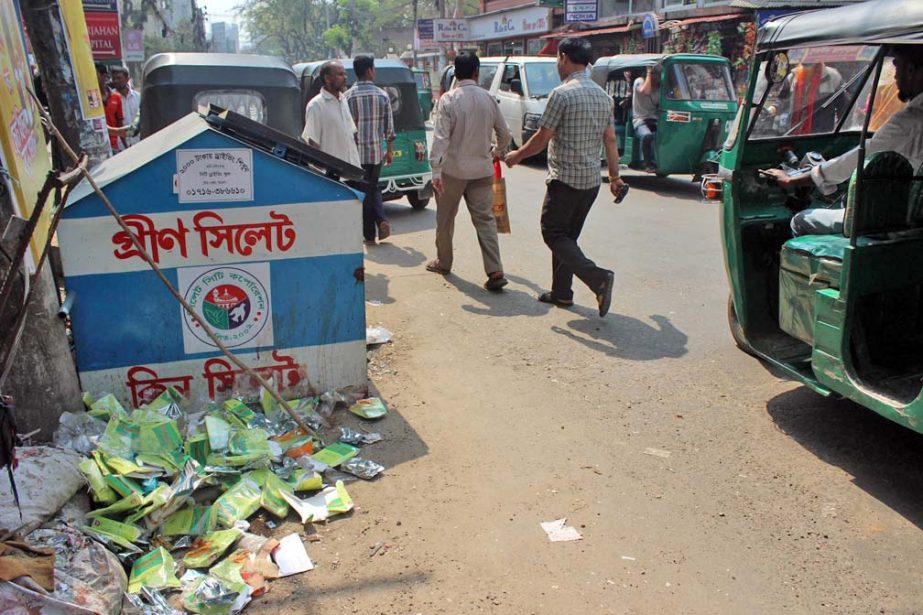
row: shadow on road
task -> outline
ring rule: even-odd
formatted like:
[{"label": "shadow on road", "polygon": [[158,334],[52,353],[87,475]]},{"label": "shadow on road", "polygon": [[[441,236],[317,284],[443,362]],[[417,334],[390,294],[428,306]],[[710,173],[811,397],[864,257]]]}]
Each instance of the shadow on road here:
[{"label": "shadow on road", "polygon": [[576,305],[568,309],[582,315],[582,319],[573,320],[567,323],[567,328],[552,326],[552,331],[572,340],[583,344],[592,350],[603,353],[609,356],[634,361],[647,361],[665,358],[679,358],[686,354],[688,337],[671,323],[667,317],[659,315],[651,315],[650,318],[656,326],[635,318],[613,313],[608,314],[604,319],[600,319],[596,310]]},{"label": "shadow on road", "polygon": [[426,261],[426,256],[421,252],[413,248],[398,246],[391,243],[385,240],[386,242],[367,246],[365,258],[378,264],[385,265],[393,265],[403,267],[417,267],[422,265]]},{"label": "shadow on road", "polygon": [[923,465],[923,436],[888,420],[848,400],[825,398],[803,386],[777,396],[768,402],[767,411],[778,427],[823,461],[839,467],[852,476],[854,484],[912,522],[923,530],[923,474],[920,470]]},{"label": "shadow on road", "polygon": [[392,236],[434,229],[436,225],[435,199],[431,199],[429,205],[423,210],[414,210],[408,203],[406,198],[384,202],[385,211],[391,225]]},{"label": "shadow on road", "polygon": [[513,285],[520,284],[528,287],[532,290],[539,289],[534,283],[519,276],[507,275],[507,279],[513,284],[506,287],[500,292],[487,291],[481,284],[472,283],[453,274],[445,276],[445,281],[473,300],[477,301],[483,305],[461,305],[463,310],[477,315],[506,317],[517,316],[539,316],[547,313],[551,306],[538,302],[533,294],[516,289]]},{"label": "shadow on road", "polygon": [[[659,178],[653,175],[641,175],[627,174],[622,176],[631,189],[654,193],[660,196],[703,202],[699,184],[690,181],[688,176]],[[631,193],[626,199],[631,200]]]},{"label": "shadow on road", "polygon": [[365,281],[366,297],[366,301],[375,300],[379,301],[383,304],[391,304],[395,302],[395,299],[389,296],[389,285],[390,279],[386,275],[378,273],[374,274],[370,274],[366,271],[364,279]]}]

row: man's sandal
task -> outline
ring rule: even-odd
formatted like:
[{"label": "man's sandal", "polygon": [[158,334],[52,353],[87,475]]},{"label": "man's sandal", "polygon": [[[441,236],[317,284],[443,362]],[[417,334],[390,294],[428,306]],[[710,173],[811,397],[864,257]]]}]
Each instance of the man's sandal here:
[{"label": "man's sandal", "polygon": [[437,260],[429,262],[426,266],[426,270],[435,273],[442,275],[448,275],[451,271],[442,267]]},{"label": "man's sandal", "polygon": [[571,300],[565,300],[556,298],[551,292],[546,292],[538,295],[538,301],[545,303],[552,304],[561,307],[572,307],[575,303]]}]

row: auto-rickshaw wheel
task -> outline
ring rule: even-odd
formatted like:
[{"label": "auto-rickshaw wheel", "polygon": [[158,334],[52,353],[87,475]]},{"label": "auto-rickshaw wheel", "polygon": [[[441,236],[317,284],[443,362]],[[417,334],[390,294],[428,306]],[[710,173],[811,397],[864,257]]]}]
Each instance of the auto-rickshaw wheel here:
[{"label": "auto-rickshaw wheel", "polygon": [[750,355],[755,357],[757,356],[744,335],[742,327],[738,319],[731,295],[729,295],[727,305],[728,320],[731,335],[738,348]]},{"label": "auto-rickshaw wheel", "polygon": [[417,211],[425,209],[430,201],[430,198],[421,199],[417,191],[411,191],[407,193],[407,198],[412,208]]}]

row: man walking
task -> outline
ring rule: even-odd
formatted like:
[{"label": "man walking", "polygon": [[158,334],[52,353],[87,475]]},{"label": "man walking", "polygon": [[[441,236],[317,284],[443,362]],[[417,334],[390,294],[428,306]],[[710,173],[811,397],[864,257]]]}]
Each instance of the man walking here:
[{"label": "man walking", "polygon": [[[433,175],[433,186],[437,199],[436,259],[427,264],[427,270],[442,274],[449,274],[453,263],[453,246],[454,224],[461,198],[464,198],[477,233],[487,279],[484,285],[487,290],[498,291],[507,284],[501,261],[495,219],[492,212],[493,160],[503,154],[510,142],[510,132],[497,103],[486,90],[478,86],[479,59],[469,51],[458,55],[454,61],[456,85],[439,99],[439,111],[435,119],[433,143],[430,158]],[[491,139],[496,134],[496,146],[491,148]]]},{"label": "man walking", "polygon": [[[363,235],[367,242],[374,243],[377,229],[379,241],[386,239],[390,234],[390,225],[384,213],[382,197],[378,182],[382,165],[391,165],[393,155],[394,125],[389,95],[374,84],[375,76],[374,60],[371,56],[361,55],[354,58],[353,65],[357,81],[345,94],[352,118],[358,130],[358,145],[360,160],[365,171],[365,180],[368,185],[363,203]],[[382,140],[386,141],[386,152],[382,155]]]},{"label": "man walking", "polygon": [[521,148],[508,154],[505,159],[510,168],[529,156],[538,155],[547,145],[549,174],[541,218],[541,228],[544,241],[552,251],[552,290],[538,296],[539,301],[565,307],[573,305],[572,281],[574,274],[595,293],[600,317],[609,311],[614,280],[613,272],[599,267],[583,254],[577,243],[583,224],[598,193],[601,181],[599,169],[599,143],[603,142],[608,163],[611,194],[620,200],[624,183],[619,176],[619,158],[613,123],[613,102],[606,92],[591,80],[586,70],[592,56],[591,46],[585,38],[566,38],[559,45],[557,64],[562,81],[551,93],[537,133]]},{"label": "man walking", "polygon": [[346,73],[342,63],[335,61],[327,61],[321,67],[320,78],[323,82],[323,87],[320,93],[307,103],[305,115],[305,127],[302,135],[303,141],[359,168],[360,162],[355,136],[356,128],[345,99],[342,95],[346,85]]},{"label": "man walking", "polygon": [[[111,77],[112,83],[115,89],[120,95],[122,99],[122,104],[124,123],[127,126],[132,126],[140,111],[141,97],[140,93],[131,87],[130,74],[128,69],[123,66],[115,66],[111,68]],[[140,140],[137,136],[120,137],[120,143],[123,149],[135,144]]]}]

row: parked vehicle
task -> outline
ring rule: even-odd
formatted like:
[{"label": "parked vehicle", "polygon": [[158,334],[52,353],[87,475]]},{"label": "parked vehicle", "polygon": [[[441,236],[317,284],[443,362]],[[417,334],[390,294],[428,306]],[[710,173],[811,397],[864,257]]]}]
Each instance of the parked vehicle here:
[{"label": "parked vehicle", "polygon": [[418,99],[420,104],[422,116],[425,121],[429,120],[433,106],[433,95],[430,75],[426,70],[414,68],[412,70],[416,82]]},{"label": "parked vehicle", "polygon": [[140,128],[142,139],[196,110],[211,103],[293,136],[300,135],[303,124],[303,107],[299,108],[300,96],[299,83],[292,69],[279,58],[255,55],[208,53],[162,53],[151,57],[144,65]]},{"label": "parked vehicle", "polygon": [[644,169],[640,144],[632,124],[631,96],[633,80],[644,76],[649,66],[661,74],[660,98],[659,103],[660,112],[654,144],[654,156],[657,166],[657,175],[688,174],[697,176],[717,170],[720,147],[738,108],[728,59],[717,56],[686,54],[624,54],[599,59],[591,68],[591,77],[612,95],[615,103],[615,126],[622,163],[634,169]]},{"label": "parked vehicle", "polygon": [[[379,183],[384,200],[394,200],[406,196],[411,206],[418,210],[426,208],[432,196],[432,173],[429,164],[425,127],[418,99],[416,81],[410,68],[400,61],[375,59],[376,84],[388,93],[391,101],[396,136],[393,145],[394,158],[391,165],[383,166]],[[319,93],[322,87],[319,72],[324,60],[298,64],[293,67],[300,80],[302,110],[308,101]],[[345,66],[349,87],[356,81],[351,59],[338,60]],[[301,125],[303,131],[304,119],[302,111]]]},{"label": "parked vehicle", "polygon": [[[923,4],[892,0],[871,0],[863,3],[790,15],[770,21],[760,30],[751,82],[721,160],[724,204],[722,219],[725,261],[731,292],[728,308],[731,333],[740,347],[823,395],[839,394],[915,431],[923,433],[923,183],[906,158],[892,151],[859,156],[853,177],[829,197],[809,187],[787,192],[759,171],[779,165],[787,171],[835,157],[859,145],[897,109],[889,50],[880,43],[921,44]],[[789,220],[803,207],[836,207],[846,204],[843,234],[792,237]]]}]

